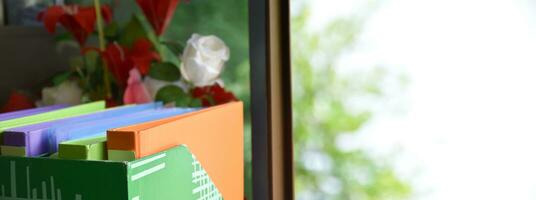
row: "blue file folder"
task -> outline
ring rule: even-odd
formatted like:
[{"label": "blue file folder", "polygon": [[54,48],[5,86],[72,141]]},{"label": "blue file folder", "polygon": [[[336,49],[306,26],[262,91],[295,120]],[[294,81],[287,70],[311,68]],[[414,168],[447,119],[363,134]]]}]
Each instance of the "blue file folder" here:
[{"label": "blue file folder", "polygon": [[109,129],[117,128],[145,122],[157,120],[198,110],[194,108],[169,108],[167,109],[163,109],[151,111],[146,111],[117,117],[77,124],[60,127],[48,130],[49,140],[49,145],[50,153],[54,153],[57,152],[58,147],[61,142],[69,140],[80,139],[90,137],[102,136],[106,135],[106,131]]}]

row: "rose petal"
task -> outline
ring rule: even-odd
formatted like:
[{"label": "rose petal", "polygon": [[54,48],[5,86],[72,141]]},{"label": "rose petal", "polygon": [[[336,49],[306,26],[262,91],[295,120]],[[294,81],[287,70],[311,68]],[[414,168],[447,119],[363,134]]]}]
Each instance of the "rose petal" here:
[{"label": "rose petal", "polygon": [[74,19],[76,19],[77,23],[83,28],[85,32],[89,33],[93,32],[95,27],[96,17],[95,8],[91,7],[87,7],[85,8],[80,8],[77,14],[73,15]]},{"label": "rose petal", "polygon": [[205,106],[209,106],[218,105],[234,101],[237,101],[237,99],[232,92],[225,91],[219,84],[213,84],[215,85],[194,88],[192,91],[192,97],[196,98],[201,100],[203,105]]},{"label": "rose petal", "polygon": [[147,103],[153,101],[151,96],[144,84],[142,83],[141,79],[141,75],[139,71],[135,68],[131,70],[130,69],[130,74],[127,87],[124,94],[124,98],[123,100],[125,104],[134,104]]},{"label": "rose petal", "polygon": [[105,51],[101,53],[108,69],[109,69],[117,82],[121,87],[125,87],[127,83],[128,75],[129,77],[129,71],[134,67],[126,61],[127,55],[126,49],[122,47],[117,43],[113,43],[107,46]]},{"label": "rose petal", "polygon": [[[67,30],[73,34],[81,46],[84,45],[87,38],[94,30],[95,26],[96,16],[95,7],[83,7],[76,5],[65,5],[61,6],[54,6],[50,7],[46,10],[38,15],[38,19],[43,22],[47,30],[51,33],[55,32],[56,25],[59,21]],[[106,22],[110,22],[112,17],[112,13],[108,6],[103,6],[99,9],[101,9],[103,18]]]},{"label": "rose petal", "polygon": [[159,37],[163,33],[169,24],[173,16],[175,10],[180,1],[178,0],[135,0],[143,12],[145,16]]},{"label": "rose petal", "polygon": [[113,16],[111,8],[107,5],[105,5],[101,7],[101,13],[103,18],[106,23],[110,23],[112,19]]},{"label": "rose petal", "polygon": [[6,112],[10,112],[20,110],[27,109],[35,107],[35,106],[32,100],[25,95],[21,93],[16,91],[12,91],[10,95],[6,104],[2,106],[1,110],[0,108],[0,113]]},{"label": "rose petal", "polygon": [[193,34],[188,41],[182,56],[182,62],[180,68],[181,73],[183,77],[197,87],[209,86],[215,84],[223,70],[225,63],[229,57],[229,49],[222,40],[215,36],[202,36],[198,34]]},{"label": "rose petal", "polygon": [[38,17],[44,24],[48,32],[53,33],[55,32],[56,26],[61,16],[65,14],[65,13],[64,9],[60,6],[53,6],[40,13]]},{"label": "rose petal", "polygon": [[160,60],[160,56],[155,52],[153,51],[153,47],[152,42],[147,39],[143,38],[136,41],[133,46],[129,56],[134,65],[138,68],[142,75],[146,75],[149,71],[150,66],[153,60]]}]

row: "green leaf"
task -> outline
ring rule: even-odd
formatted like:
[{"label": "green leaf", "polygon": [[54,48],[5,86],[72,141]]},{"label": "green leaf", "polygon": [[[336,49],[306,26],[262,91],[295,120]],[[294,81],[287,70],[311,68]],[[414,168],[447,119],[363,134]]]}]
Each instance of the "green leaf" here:
[{"label": "green leaf", "polygon": [[166,81],[170,81],[171,82],[179,80],[181,76],[178,67],[172,63],[166,62],[168,63],[156,63],[152,64],[152,65],[149,72],[149,76],[155,79]]},{"label": "green leaf", "polygon": [[176,99],[175,104],[178,107],[201,107],[202,105],[201,101],[198,99],[194,98],[187,94],[187,95]]},{"label": "green leaf", "polygon": [[84,65],[84,60],[82,56],[76,56],[69,58],[69,66],[72,68],[82,68]]},{"label": "green leaf", "polygon": [[139,18],[135,15],[133,15],[131,19],[122,32],[122,33],[119,39],[119,43],[126,46],[131,47],[137,39],[146,37],[147,33],[142,24]]},{"label": "green leaf", "polygon": [[180,66],[180,62],[177,54],[174,53],[169,47],[165,45],[161,45],[159,44],[160,51],[159,49],[159,51],[162,58],[163,62],[169,62],[175,64],[176,66]]},{"label": "green leaf", "polygon": [[176,102],[177,102],[177,100],[187,97],[189,97],[189,95],[185,94],[183,90],[179,87],[174,85],[169,85],[163,87],[159,90],[158,91],[155,98],[157,101],[161,101],[165,103]]},{"label": "green leaf", "polygon": [[111,23],[104,28],[104,34],[106,38],[115,38],[117,35],[119,31],[119,27],[118,23],[114,21],[114,22]]},{"label": "green leaf", "polygon": [[95,51],[88,51],[83,55],[84,57],[85,65],[89,73],[93,73],[97,68],[99,64],[99,53]]},{"label": "green leaf", "polygon": [[56,86],[60,85],[62,83],[70,78],[72,74],[73,73],[69,71],[67,72],[63,72],[54,76],[52,79],[53,85]]},{"label": "green leaf", "polygon": [[183,50],[184,50],[185,46],[183,43],[179,42],[165,41],[160,42],[165,46],[174,54],[178,56],[178,55],[182,54]]},{"label": "green leaf", "polygon": [[182,96],[184,97],[177,98],[175,102],[175,105],[178,107],[189,107],[190,103],[192,102],[192,98],[189,96]]},{"label": "green leaf", "polygon": [[189,107],[202,107],[202,103],[200,99],[192,98],[191,103],[190,101]]},{"label": "green leaf", "polygon": [[70,33],[66,32],[67,33],[60,33],[54,37],[54,40],[56,45],[56,49],[58,52],[59,53],[65,53],[73,51],[76,51],[80,49],[80,45],[78,43]]},{"label": "green leaf", "polygon": [[176,66],[180,66],[180,62],[179,57],[184,49],[184,45],[179,42],[175,42],[163,41],[159,43],[161,56],[162,56],[162,60],[166,62],[170,62],[176,65]]},{"label": "green leaf", "polygon": [[55,42],[74,41],[74,37],[68,32],[63,32],[65,33],[60,33],[55,36],[54,38]]},{"label": "green leaf", "polygon": [[186,93],[179,87],[175,85],[168,85],[163,87],[157,92],[155,100],[160,101],[167,103],[174,102],[176,107],[201,107],[201,101],[192,97],[187,93]]}]

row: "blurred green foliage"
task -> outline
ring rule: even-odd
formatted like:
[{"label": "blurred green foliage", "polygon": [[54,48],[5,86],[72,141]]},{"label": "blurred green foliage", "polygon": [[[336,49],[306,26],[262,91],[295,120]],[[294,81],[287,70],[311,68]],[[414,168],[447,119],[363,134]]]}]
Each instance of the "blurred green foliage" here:
[{"label": "blurred green foliage", "polygon": [[309,1],[298,1],[299,7],[293,7],[292,24],[293,110],[295,173],[295,187],[297,199],[311,200],[348,199],[376,200],[393,199],[407,199],[411,193],[411,187],[396,175],[391,165],[387,161],[376,157],[366,150],[361,148],[350,150],[341,149],[337,144],[339,137],[343,134],[357,132],[369,121],[374,113],[371,109],[363,109],[357,112],[347,108],[349,104],[356,103],[349,100],[352,95],[365,95],[381,96],[382,90],[380,83],[382,73],[377,73],[377,77],[365,78],[365,82],[356,81],[364,78],[362,74],[354,74],[343,76],[337,73],[336,66],[342,55],[351,51],[360,35],[365,17],[354,17],[340,18],[329,22],[326,26],[314,29],[312,25],[319,26],[311,18]]}]

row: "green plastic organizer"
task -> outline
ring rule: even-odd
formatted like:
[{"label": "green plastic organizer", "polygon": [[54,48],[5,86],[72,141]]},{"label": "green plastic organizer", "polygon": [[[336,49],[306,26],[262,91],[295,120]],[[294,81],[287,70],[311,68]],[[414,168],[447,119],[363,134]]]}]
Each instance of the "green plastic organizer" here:
[{"label": "green plastic organizer", "polygon": [[173,200],[222,199],[222,196],[194,155],[184,146],[178,146],[162,152],[130,162],[71,160],[44,158],[32,158],[0,156],[0,200],[6,200],[132,200]]}]

